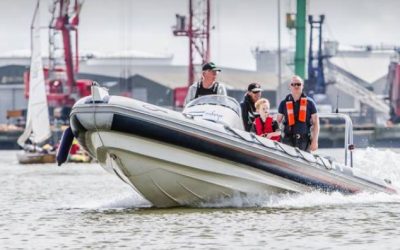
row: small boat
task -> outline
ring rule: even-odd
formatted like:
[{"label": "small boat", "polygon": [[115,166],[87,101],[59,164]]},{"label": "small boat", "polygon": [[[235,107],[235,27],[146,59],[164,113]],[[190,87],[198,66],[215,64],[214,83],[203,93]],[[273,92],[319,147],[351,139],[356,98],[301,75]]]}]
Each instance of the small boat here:
[{"label": "small boat", "polygon": [[[92,95],[81,99],[73,106],[70,117],[71,132],[69,137],[75,137],[88,153],[101,164],[105,170],[117,176],[124,182],[128,184],[156,207],[195,206],[239,195],[249,196],[256,195],[270,195],[290,192],[301,193],[319,190],[330,192],[336,191],[348,194],[363,192],[374,192],[397,193],[396,189],[388,181],[368,177],[352,168],[352,131],[350,126],[346,131],[346,162],[342,163],[317,155],[312,154],[244,131],[241,119],[240,105],[233,98],[226,96],[211,95],[198,98],[189,103],[181,113],[125,97],[109,96],[107,91],[94,83],[92,87]],[[72,139],[64,140],[69,136],[63,136],[60,148],[65,148],[63,152],[68,152],[68,144]]]},{"label": "small boat", "polygon": [[40,164],[55,163],[56,161],[56,153],[41,153],[35,152],[29,153],[30,152],[25,152],[21,154],[17,154],[19,164]]},{"label": "small boat", "polygon": [[38,147],[51,137],[52,133],[51,133],[48,109],[47,97],[46,93],[44,75],[42,61],[40,35],[40,26],[37,16],[39,8],[39,4],[37,4],[32,24],[32,50],[30,72],[29,96],[25,129],[21,136],[17,140],[18,144],[24,149],[16,155],[20,164],[49,163],[55,163],[56,159],[56,155],[55,151],[48,150]]},{"label": "small boat", "polygon": [[22,164],[38,164],[55,163],[56,161],[56,151],[50,151],[45,148],[41,147],[36,147],[32,145],[25,145],[24,150],[21,151],[17,153],[17,158],[19,163]]}]

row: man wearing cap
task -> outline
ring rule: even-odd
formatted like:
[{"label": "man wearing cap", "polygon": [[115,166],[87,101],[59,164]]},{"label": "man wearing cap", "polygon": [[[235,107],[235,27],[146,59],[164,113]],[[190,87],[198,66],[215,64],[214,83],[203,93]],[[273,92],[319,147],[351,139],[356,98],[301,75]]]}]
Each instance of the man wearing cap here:
[{"label": "man wearing cap", "polygon": [[305,151],[314,151],[318,149],[319,125],[319,119],[315,102],[312,98],[308,97],[303,93],[304,83],[301,77],[295,75],[291,79],[289,86],[291,93],[279,104],[277,119],[278,123],[283,122],[284,128],[284,135],[281,142]]},{"label": "man wearing cap", "polygon": [[256,83],[250,83],[248,86],[247,91],[244,97],[244,98],[240,104],[242,113],[242,117],[245,130],[249,132],[251,130],[252,126],[253,123],[257,113],[256,112],[255,103],[260,99],[262,90],[260,84]]},{"label": "man wearing cap", "polygon": [[227,95],[227,91],[224,84],[216,81],[217,74],[221,71],[214,63],[210,62],[202,65],[202,75],[201,80],[193,84],[189,87],[187,95],[185,99],[185,105],[192,100],[197,98],[201,96],[214,94],[219,95]]}]

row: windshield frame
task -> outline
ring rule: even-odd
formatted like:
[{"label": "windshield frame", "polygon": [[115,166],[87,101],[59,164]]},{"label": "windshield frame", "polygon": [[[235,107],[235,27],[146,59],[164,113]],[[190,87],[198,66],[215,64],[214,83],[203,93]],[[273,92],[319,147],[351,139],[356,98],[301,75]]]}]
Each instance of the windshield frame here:
[{"label": "windshield frame", "polygon": [[241,117],[241,109],[240,105],[237,100],[229,96],[221,95],[206,95],[195,99],[189,102],[185,107],[185,109],[195,106],[202,105],[217,105],[228,108],[235,112],[237,115]]}]

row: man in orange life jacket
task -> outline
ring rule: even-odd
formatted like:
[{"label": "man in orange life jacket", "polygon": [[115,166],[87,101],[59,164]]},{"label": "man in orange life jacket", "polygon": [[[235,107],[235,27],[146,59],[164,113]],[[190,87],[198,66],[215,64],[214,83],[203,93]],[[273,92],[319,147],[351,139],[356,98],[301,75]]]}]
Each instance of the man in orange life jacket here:
[{"label": "man in orange life jacket", "polygon": [[302,79],[298,76],[293,76],[289,87],[291,92],[280,104],[278,110],[277,120],[280,124],[283,120],[284,130],[284,136],[282,142],[306,151],[314,151],[318,149],[319,123],[319,118],[314,100],[303,93],[304,83]]},{"label": "man in orange life jacket", "polygon": [[185,105],[192,100],[205,95],[210,95],[214,94],[219,95],[227,95],[227,91],[224,84],[216,81],[217,75],[222,70],[217,67],[214,63],[210,62],[202,65],[202,75],[201,80],[193,84],[189,87],[187,95],[184,103]]}]

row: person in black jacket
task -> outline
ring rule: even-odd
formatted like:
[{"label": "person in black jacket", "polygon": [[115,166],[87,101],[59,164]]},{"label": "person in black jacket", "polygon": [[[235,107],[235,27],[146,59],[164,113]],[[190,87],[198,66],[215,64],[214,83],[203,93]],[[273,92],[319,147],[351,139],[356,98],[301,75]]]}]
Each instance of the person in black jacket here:
[{"label": "person in black jacket", "polygon": [[260,84],[256,83],[252,83],[248,85],[248,88],[243,100],[240,104],[241,108],[243,123],[245,131],[250,131],[256,115],[255,103],[261,98],[261,92],[262,90]]}]

